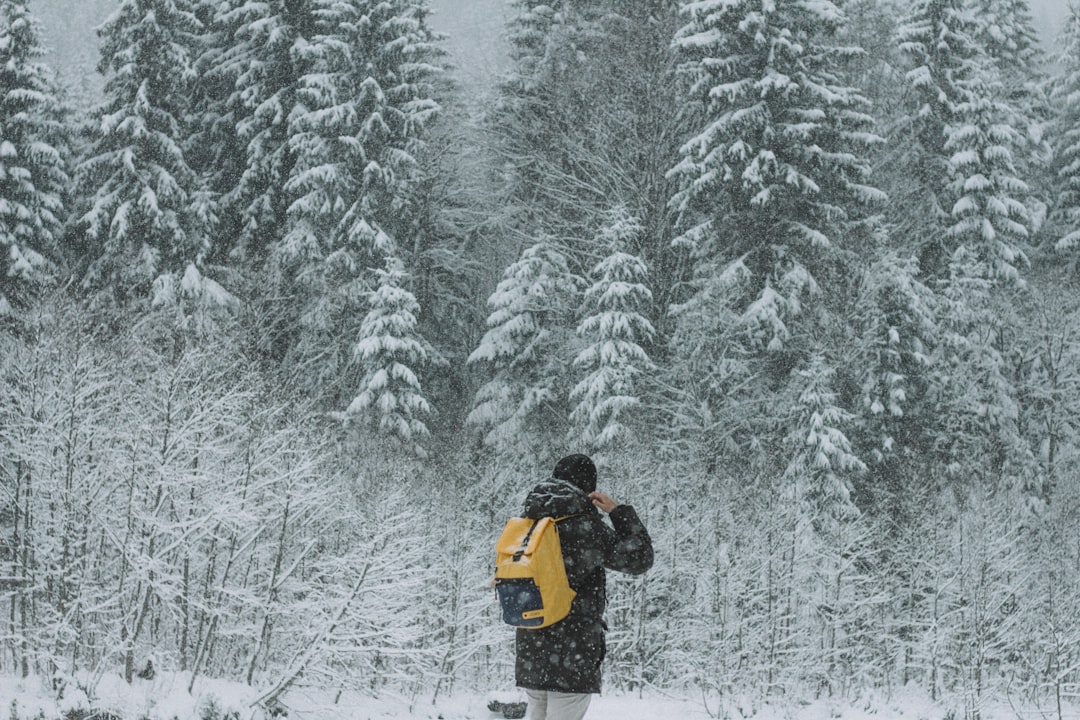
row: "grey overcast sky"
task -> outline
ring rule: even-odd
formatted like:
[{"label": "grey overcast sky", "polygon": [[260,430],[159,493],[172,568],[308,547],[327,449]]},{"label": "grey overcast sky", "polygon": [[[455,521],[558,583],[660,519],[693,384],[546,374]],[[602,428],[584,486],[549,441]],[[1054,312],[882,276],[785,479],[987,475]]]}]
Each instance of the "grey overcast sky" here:
[{"label": "grey overcast sky", "polygon": [[1068,0],[1030,0],[1030,5],[1034,22],[1037,28],[1042,35],[1046,45],[1052,47],[1058,33],[1064,23],[1068,7]]}]

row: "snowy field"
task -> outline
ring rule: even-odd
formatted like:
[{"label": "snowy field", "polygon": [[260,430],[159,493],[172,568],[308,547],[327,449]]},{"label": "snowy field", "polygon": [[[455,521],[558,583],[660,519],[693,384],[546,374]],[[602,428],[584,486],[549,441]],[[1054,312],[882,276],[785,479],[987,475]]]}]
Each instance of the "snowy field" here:
[{"label": "snowy field", "polygon": [[[138,680],[129,687],[120,677],[100,679],[93,704],[78,690],[69,690],[59,702],[37,682],[0,677],[0,717],[4,720],[60,720],[71,708],[105,710],[124,720],[214,720],[231,717],[240,720],[264,720],[264,713],[251,707],[259,692],[240,684],[200,680],[189,694],[187,676],[163,673],[151,681]],[[827,700],[780,705],[733,698],[673,697],[654,692],[639,696],[612,694],[595,697],[585,720],[704,720],[712,718],[770,720],[938,720],[971,717],[971,709],[961,701],[936,703],[918,691],[896,692],[890,700],[870,693],[859,701],[840,704]],[[342,694],[339,698],[295,691],[286,697],[289,720],[497,720],[503,716],[489,711],[486,704],[493,698],[505,701],[521,699],[514,691],[495,694],[465,693],[432,701],[430,696],[413,700],[389,696],[374,698],[357,694]],[[978,707],[980,720],[1058,719],[1056,708],[1024,706],[1005,698]],[[1069,706],[1061,715],[1061,720],[1080,720],[1080,708]]]}]

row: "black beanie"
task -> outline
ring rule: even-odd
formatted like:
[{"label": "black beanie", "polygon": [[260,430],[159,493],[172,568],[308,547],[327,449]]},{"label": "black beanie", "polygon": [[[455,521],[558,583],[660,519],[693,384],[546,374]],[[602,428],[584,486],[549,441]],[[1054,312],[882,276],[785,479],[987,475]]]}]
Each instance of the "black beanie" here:
[{"label": "black beanie", "polygon": [[581,454],[575,454],[564,457],[557,462],[553,471],[553,477],[571,482],[587,494],[596,491],[596,467],[588,456]]}]

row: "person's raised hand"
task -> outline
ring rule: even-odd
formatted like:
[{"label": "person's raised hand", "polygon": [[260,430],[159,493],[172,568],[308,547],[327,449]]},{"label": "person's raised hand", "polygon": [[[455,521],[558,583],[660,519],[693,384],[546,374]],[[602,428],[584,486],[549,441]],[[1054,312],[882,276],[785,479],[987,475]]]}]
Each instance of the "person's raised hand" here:
[{"label": "person's raised hand", "polygon": [[589,498],[594,506],[608,514],[620,504],[604,493],[594,491],[588,495]]}]

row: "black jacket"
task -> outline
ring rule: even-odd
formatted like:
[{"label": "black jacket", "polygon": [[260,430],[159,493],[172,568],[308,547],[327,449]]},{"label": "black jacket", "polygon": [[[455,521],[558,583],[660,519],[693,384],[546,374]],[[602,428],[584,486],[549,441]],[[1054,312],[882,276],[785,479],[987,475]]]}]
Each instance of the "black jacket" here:
[{"label": "black jacket", "polygon": [[578,693],[599,693],[601,684],[601,663],[605,654],[605,626],[602,618],[606,605],[606,569],[635,574],[642,574],[653,565],[653,551],[650,537],[633,508],[627,505],[619,505],[609,515],[613,528],[605,523],[585,493],[569,482],[552,478],[539,484],[526,498],[524,516],[530,518],[571,516],[557,524],[569,584],[577,593],[568,616],[556,624],[540,629],[517,629],[516,634],[516,685],[528,689]]}]

